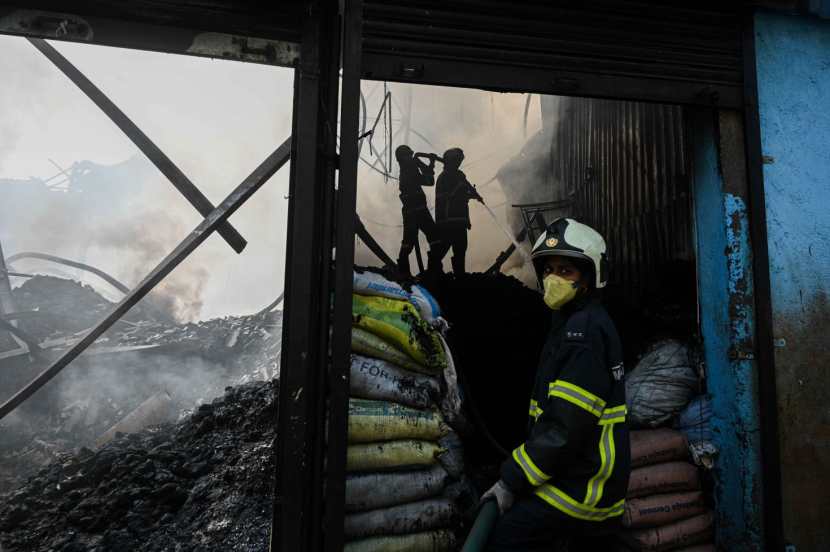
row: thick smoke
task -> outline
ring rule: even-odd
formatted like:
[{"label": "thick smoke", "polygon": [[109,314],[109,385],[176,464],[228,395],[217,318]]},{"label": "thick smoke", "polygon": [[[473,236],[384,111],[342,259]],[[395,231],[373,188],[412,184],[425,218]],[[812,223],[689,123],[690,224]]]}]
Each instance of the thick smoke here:
[{"label": "thick smoke", "polygon": [[[85,445],[153,394],[163,389],[171,395],[179,411],[222,394],[224,387],[245,380],[274,377],[279,348],[279,315],[241,319],[228,315],[253,313],[270,303],[283,289],[287,180],[287,166],[234,215],[232,223],[249,243],[242,255],[235,254],[219,235],[210,237],[112,330],[136,330],[135,341],[125,345],[108,333],[95,344],[100,350],[159,341],[164,345],[141,353],[85,353],[2,422],[0,445],[0,493],[9,466],[31,471],[78,446]],[[25,251],[46,253],[90,264],[114,276],[129,288],[140,282],[201,220],[201,216],[98,108],[23,38],[0,37],[0,69],[4,77],[0,102],[0,240],[6,257]],[[290,134],[293,72],[289,69],[56,42],[54,46],[94,82],[175,162],[214,205],[218,203]],[[113,303],[123,294],[86,272],[37,260],[19,260],[12,267],[18,272],[57,275],[89,284]],[[0,392],[5,400],[45,367],[44,361],[21,356],[1,360]],[[37,339],[61,340],[92,325],[110,306],[75,316],[84,306],[68,306],[64,317],[80,323]],[[164,340],[184,334],[185,347]],[[15,276],[11,282],[16,289],[30,279]],[[201,324],[179,324],[212,317]]]},{"label": "thick smoke", "polygon": [[[168,254],[188,231],[187,227],[179,220],[160,210],[152,210],[142,214],[140,219],[112,223],[96,232],[97,239],[93,242],[96,247],[116,253],[128,256],[130,260],[120,271],[132,285],[137,283],[163,258]],[[168,314],[170,321],[186,322],[198,319],[203,303],[203,291],[209,276],[208,268],[190,263],[180,267],[175,274],[159,283],[148,297],[156,309]]]},{"label": "thick smoke", "polygon": [[[434,152],[440,155],[451,147],[461,147],[465,153],[465,160],[461,168],[496,214],[502,225],[512,225],[513,232],[519,232],[511,204],[522,202],[522,195],[513,187],[526,184],[496,178],[499,169],[520,153],[526,142],[542,129],[539,96],[531,97],[525,128],[525,111],[527,95],[494,93],[477,90],[398,84],[388,85],[393,97],[392,134],[405,127],[410,95],[412,104],[409,135],[403,130],[393,139],[392,148],[406,142],[416,151]],[[361,161],[359,171],[358,211],[368,230],[393,258],[397,255],[402,234],[400,204],[396,180],[386,178]],[[468,234],[467,271],[484,271],[494,262],[498,254],[509,246],[509,240],[483,207],[471,201],[470,210],[472,228]],[[368,106],[368,127],[373,124],[382,99],[382,83],[363,82],[363,90]],[[522,257],[516,252],[502,270],[514,273],[530,285],[534,285],[532,276],[522,268]],[[359,240],[356,250],[356,263],[372,265],[379,262]],[[384,148],[382,121],[377,127],[373,142],[375,152]],[[365,141],[362,147],[362,158],[374,164],[381,155],[373,155]],[[434,202],[434,190],[425,189],[430,207]],[[390,172],[395,178],[399,170],[393,158]],[[421,234],[421,249],[426,254],[427,246]],[[445,270],[449,270],[449,254],[444,260]],[[436,166],[436,176],[442,168],[439,162]],[[538,182],[539,188],[544,188],[544,182]]]},{"label": "thick smoke", "polygon": [[[69,169],[73,177],[71,182],[52,190],[41,180],[0,179],[4,200],[0,205],[0,236],[7,257],[24,250],[53,254],[88,263],[111,274],[128,287],[136,285],[189,231],[184,221],[155,203],[147,200],[145,191],[157,177],[148,161],[137,156],[115,165],[107,166],[85,161],[76,163]],[[147,300],[153,302],[157,311],[166,313],[168,321],[190,321],[198,318],[203,302],[202,294],[209,274],[204,267],[188,264],[183,266],[156,288]],[[42,261],[20,261],[20,267],[53,270],[51,265],[44,266]],[[118,294],[110,294],[110,299],[118,298]]]},{"label": "thick smoke", "polygon": [[0,94],[0,104],[4,105],[3,115],[0,119],[0,171],[4,170],[8,158],[21,136],[21,128],[23,120],[27,115],[42,116],[42,112],[38,112],[36,102],[30,91],[30,85],[48,87],[49,73],[43,65],[34,64],[26,65],[19,63],[20,56],[28,52],[31,46],[23,40],[0,37],[2,41],[2,55],[0,55],[0,72],[3,76],[3,85]]},{"label": "thick smoke", "polygon": [[[153,268],[202,218],[105,115],[59,71],[22,37],[0,37],[0,68],[5,79],[0,98],[0,208],[0,237],[6,257],[27,249],[53,254],[95,265],[131,286]],[[284,68],[59,42],[52,44],[119,106],[189,177],[214,205],[218,203],[290,134],[293,72]],[[256,311],[271,302],[283,289],[288,170],[286,166],[233,217],[232,223],[249,243],[242,255],[234,253],[220,237],[212,236],[151,295],[170,307],[170,316],[182,321]],[[115,301],[121,295],[88,274],[49,263],[24,261],[15,265],[18,271],[59,274],[89,283]],[[62,181],[52,159],[83,183],[70,193],[60,184],[45,192],[43,188]],[[123,226],[140,232],[124,238]]]}]

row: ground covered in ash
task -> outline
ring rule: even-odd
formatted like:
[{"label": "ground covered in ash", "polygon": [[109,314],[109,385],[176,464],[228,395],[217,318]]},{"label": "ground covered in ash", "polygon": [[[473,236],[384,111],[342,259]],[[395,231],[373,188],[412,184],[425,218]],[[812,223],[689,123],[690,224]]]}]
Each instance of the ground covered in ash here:
[{"label": "ground covered in ash", "polygon": [[0,496],[0,551],[119,551],[123,550],[174,551],[258,551],[267,550],[272,511],[272,488],[274,476],[273,446],[278,384],[273,380],[226,388],[225,395],[199,407],[195,413],[180,423],[149,428],[137,434],[121,435],[97,452],[81,449],[80,453],[46,467],[13,492]]},{"label": "ground covered in ash", "polygon": [[[154,315],[153,307],[142,302],[53,380],[0,422],[0,494],[13,490],[41,467],[60,460],[83,447],[92,447],[101,436],[145,401],[159,393],[167,393],[170,398],[164,417],[160,415],[151,423],[175,422],[190,414],[197,406],[221,395],[226,387],[254,381],[265,381],[276,377],[281,343],[281,311],[218,318],[181,324],[170,322]],[[22,328],[41,343],[43,359],[20,355],[0,360],[0,401],[4,401],[27,383],[53,359],[74,343],[114,305],[90,287],[75,281],[49,276],[34,276],[13,291],[18,308],[28,314],[19,321]]]}]

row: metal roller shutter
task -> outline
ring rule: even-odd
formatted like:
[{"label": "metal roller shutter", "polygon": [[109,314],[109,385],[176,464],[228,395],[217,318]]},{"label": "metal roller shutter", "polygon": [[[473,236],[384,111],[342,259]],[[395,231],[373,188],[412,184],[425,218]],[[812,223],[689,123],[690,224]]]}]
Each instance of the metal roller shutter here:
[{"label": "metal roller shutter", "polygon": [[363,76],[367,78],[507,90],[522,90],[554,94],[622,98],[735,107],[742,104],[741,15],[732,3],[683,5],[679,2],[655,2],[624,0],[584,2],[542,1],[512,2],[493,0],[367,0],[364,5],[364,43]]}]

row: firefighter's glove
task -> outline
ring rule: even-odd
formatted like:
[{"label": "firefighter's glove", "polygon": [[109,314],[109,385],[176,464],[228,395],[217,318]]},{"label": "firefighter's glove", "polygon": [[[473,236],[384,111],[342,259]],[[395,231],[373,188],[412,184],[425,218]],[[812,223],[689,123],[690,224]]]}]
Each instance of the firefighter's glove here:
[{"label": "firefighter's glove", "polygon": [[492,498],[496,500],[500,513],[503,514],[511,507],[514,501],[514,495],[503,482],[500,480],[482,495],[480,503],[483,503]]}]

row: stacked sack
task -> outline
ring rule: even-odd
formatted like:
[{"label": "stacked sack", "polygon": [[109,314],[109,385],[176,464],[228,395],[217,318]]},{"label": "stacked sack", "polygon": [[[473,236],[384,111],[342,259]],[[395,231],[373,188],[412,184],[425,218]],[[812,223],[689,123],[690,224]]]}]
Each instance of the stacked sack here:
[{"label": "stacked sack", "polygon": [[452,359],[441,332],[446,327],[437,304],[427,291],[415,285],[410,292],[375,272],[354,272],[352,346],[348,434],[345,535],[347,552],[440,552],[455,549],[455,535],[450,529],[457,522],[458,510],[452,486],[463,476],[463,460],[460,441],[450,427],[460,418],[460,402]]},{"label": "stacked sack", "polygon": [[632,430],[630,434],[632,466],[622,524],[626,528],[622,536],[625,543],[634,550],[653,552],[671,550],[693,551],[697,552],[714,551],[713,538],[713,513],[704,500],[699,467],[689,461],[688,443],[683,433],[672,429]]}]

